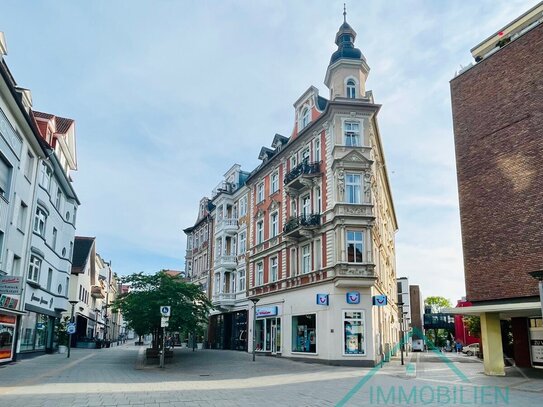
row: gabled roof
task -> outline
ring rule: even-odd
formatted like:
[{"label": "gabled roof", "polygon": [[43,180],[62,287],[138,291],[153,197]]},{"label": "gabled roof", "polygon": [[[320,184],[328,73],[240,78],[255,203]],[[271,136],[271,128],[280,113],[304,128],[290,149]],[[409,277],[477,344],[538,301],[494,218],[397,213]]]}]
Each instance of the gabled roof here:
[{"label": "gabled roof", "polygon": [[72,259],[72,273],[77,274],[83,271],[85,267],[92,252],[93,247],[95,242],[95,237],[86,237],[76,236],[74,240],[74,245]]},{"label": "gabled roof", "polygon": [[271,145],[273,148],[277,148],[284,145],[288,143],[289,138],[277,133],[276,133],[273,140]]},{"label": "gabled roof", "polygon": [[270,149],[266,147],[262,147],[259,154],[259,159],[263,160],[271,158],[274,154],[274,150]]}]

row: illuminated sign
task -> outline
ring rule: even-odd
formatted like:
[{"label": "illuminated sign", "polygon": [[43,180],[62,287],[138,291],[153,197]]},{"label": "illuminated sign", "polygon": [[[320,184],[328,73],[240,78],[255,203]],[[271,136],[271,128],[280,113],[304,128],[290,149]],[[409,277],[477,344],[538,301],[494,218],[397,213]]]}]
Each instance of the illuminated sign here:
[{"label": "illuminated sign", "polygon": [[327,294],[317,294],[316,297],[316,301],[317,305],[329,305],[329,295]]},{"label": "illuminated sign", "polygon": [[256,310],[256,317],[258,318],[262,318],[279,315],[278,314],[278,307],[276,306],[268,306],[266,307],[257,307]]},{"label": "illuminated sign", "polygon": [[358,304],[360,303],[360,299],[361,297],[359,292],[348,292],[346,295],[346,302],[349,304]]}]

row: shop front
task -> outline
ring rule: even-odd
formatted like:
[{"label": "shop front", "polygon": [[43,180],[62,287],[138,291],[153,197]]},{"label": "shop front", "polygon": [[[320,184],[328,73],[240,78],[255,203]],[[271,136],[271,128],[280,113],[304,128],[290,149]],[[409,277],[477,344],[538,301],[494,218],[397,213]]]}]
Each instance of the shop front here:
[{"label": "shop front", "polygon": [[218,314],[210,316],[210,321],[208,339],[210,348],[215,349],[221,349],[247,351],[248,347],[247,342],[247,310],[240,310],[240,311]]},{"label": "shop front", "polygon": [[258,352],[266,353],[274,355],[282,353],[282,339],[280,309],[277,305],[256,307],[256,318],[255,329],[256,335],[255,350]]},{"label": "shop front", "polygon": [[17,322],[17,315],[7,310],[0,308],[0,364],[13,361],[15,357],[15,341]]}]

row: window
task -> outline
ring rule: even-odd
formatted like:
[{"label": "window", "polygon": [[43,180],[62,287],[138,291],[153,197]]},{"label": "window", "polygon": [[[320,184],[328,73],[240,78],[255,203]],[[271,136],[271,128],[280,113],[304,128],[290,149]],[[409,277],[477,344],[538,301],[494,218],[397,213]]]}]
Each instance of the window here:
[{"label": "window", "polygon": [[353,204],[361,204],[361,175],[359,174],[346,173],[345,176],[346,189],[345,194],[345,202]]},{"label": "window", "polygon": [[239,217],[242,217],[246,215],[247,211],[247,196],[245,196],[241,198],[239,202]]},{"label": "window", "polygon": [[57,230],[54,226],[53,228],[52,235],[52,249],[55,250],[56,250],[57,234]]},{"label": "window", "polygon": [[25,170],[24,174],[26,178],[30,180],[32,179],[33,167],[34,157],[29,150],[27,153],[27,158],[25,166]]},{"label": "window", "polygon": [[272,213],[270,218],[271,228],[271,237],[276,237],[279,233],[279,229],[278,214],[279,213],[276,212]]},{"label": "window", "polygon": [[8,190],[10,185],[11,171],[11,167],[0,155],[0,195],[7,199],[8,197]]},{"label": "window", "polygon": [[215,274],[214,283],[214,292],[215,294],[219,294],[220,292],[220,274],[218,273]]},{"label": "window", "polygon": [[259,203],[263,201],[264,199],[264,184],[263,182],[257,185],[257,203]]},{"label": "window", "polygon": [[274,257],[270,259],[270,282],[274,282],[278,280],[278,258],[276,257]]},{"label": "window", "polygon": [[301,162],[309,163],[310,153],[310,149],[308,148],[302,151]]},{"label": "window", "polygon": [[256,239],[257,239],[256,243],[259,244],[263,242],[264,240],[264,233],[263,222],[262,220],[258,222],[257,221],[257,226],[256,230],[257,232]]},{"label": "window", "polygon": [[349,81],[348,79],[346,86],[346,90],[347,98],[356,98],[356,86],[354,80],[350,79]]},{"label": "window", "polygon": [[238,291],[245,291],[246,289],[246,274],[245,270],[241,270],[239,271],[238,272]]},{"label": "window", "polygon": [[291,216],[295,217],[296,215],[297,217],[297,208],[296,201],[295,199],[291,199]]},{"label": "window", "polygon": [[307,216],[309,216],[311,213],[311,202],[310,197],[311,196],[307,195],[302,198],[302,215]]},{"label": "window", "polygon": [[293,170],[297,165],[297,155],[295,154],[291,157],[290,162],[290,170]]},{"label": "window", "polygon": [[319,214],[321,213],[321,207],[322,203],[321,194],[321,189],[322,188],[318,187],[316,189],[316,213]]},{"label": "window", "polygon": [[68,247],[70,247],[69,252],[69,259],[72,260],[73,254],[73,242],[70,242],[70,246]]},{"label": "window", "polygon": [[50,186],[51,182],[52,171],[51,170],[47,165],[43,164],[42,165],[41,174],[41,178],[40,183],[42,187],[48,191],[49,191]]},{"label": "window", "polygon": [[314,148],[314,152],[315,162],[320,162],[321,158],[321,149],[320,140],[318,139],[315,140]]},{"label": "window", "polygon": [[69,283],[69,277],[66,277],[65,282],[65,290],[64,294],[67,298],[68,297]]},{"label": "window", "polygon": [[356,147],[361,146],[360,133],[360,122],[345,122],[344,126],[345,132],[345,146]]},{"label": "window", "polygon": [[344,324],[343,340],[344,348],[343,353],[346,355],[363,355],[366,353],[365,348],[365,320],[363,311],[343,311],[343,326]]},{"label": "window", "polygon": [[51,291],[52,281],[53,274],[53,270],[50,268],[48,269],[47,284],[47,290],[50,291]]},{"label": "window", "polygon": [[34,255],[32,255],[31,258],[29,266],[28,276],[28,280],[31,281],[38,283],[39,282],[39,278],[41,263],[41,259]]},{"label": "window", "polygon": [[310,246],[309,244],[302,247],[302,274],[309,273],[311,270],[311,255]]},{"label": "window", "polygon": [[38,207],[36,211],[34,222],[33,230],[36,234],[37,233],[43,237],[45,234],[45,228],[47,215],[45,211],[39,207]]},{"label": "window", "polygon": [[263,264],[264,263],[260,262],[256,264],[257,271],[256,272],[256,285],[258,286],[262,285],[264,281],[263,277]]},{"label": "window", "polygon": [[291,248],[290,255],[290,275],[293,276],[297,274],[297,253],[296,248]]},{"label": "window", "polygon": [[[12,275],[17,276],[19,275],[21,263],[21,259],[19,256],[15,255],[14,256],[12,266]],[[3,235],[0,231],[0,240],[3,236]],[[1,255],[0,257],[1,259]]]},{"label": "window", "polygon": [[61,192],[60,188],[57,188],[56,199],[55,203],[55,207],[59,210],[60,210],[61,198],[62,195]]},{"label": "window", "polygon": [[317,343],[316,336],[316,314],[310,314],[306,315],[292,316],[292,352],[316,353],[316,347]]},{"label": "window", "polygon": [[301,126],[300,130],[304,128],[309,124],[310,120],[310,110],[308,107],[304,107],[301,114]]},{"label": "window", "polygon": [[279,187],[279,176],[278,172],[276,172],[271,175],[271,194],[272,194],[278,191]]},{"label": "window", "polygon": [[238,236],[239,243],[238,244],[238,254],[244,254],[246,251],[246,232],[244,231],[242,232],[240,232]]},{"label": "window", "polygon": [[315,242],[314,248],[315,254],[314,253],[315,264],[315,269],[317,270],[321,269],[322,264],[321,256],[322,258],[322,252],[321,254],[322,249],[321,245],[321,241],[322,240],[318,239]]},{"label": "window", "polygon": [[27,205],[22,201],[21,202],[18,215],[17,225],[18,229],[24,233],[25,229],[27,215],[28,209]]},{"label": "window", "polygon": [[347,261],[351,263],[359,263],[363,262],[363,231],[347,231],[347,257],[348,257]]}]

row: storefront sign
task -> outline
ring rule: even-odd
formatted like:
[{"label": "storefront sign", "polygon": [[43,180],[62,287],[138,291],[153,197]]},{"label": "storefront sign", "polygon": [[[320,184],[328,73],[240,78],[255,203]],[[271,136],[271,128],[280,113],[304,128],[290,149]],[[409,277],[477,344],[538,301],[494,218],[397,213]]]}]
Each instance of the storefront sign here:
[{"label": "storefront sign", "polygon": [[377,295],[373,297],[373,305],[379,306],[383,306],[387,305],[387,296],[385,295]]},{"label": "storefront sign", "polygon": [[329,295],[327,294],[317,294],[316,297],[316,301],[317,305],[329,305]]},{"label": "storefront sign", "polygon": [[0,276],[0,294],[7,294],[20,295],[22,291],[22,277],[8,276]]},{"label": "storefront sign", "polygon": [[278,307],[276,306],[269,306],[267,307],[257,307],[256,310],[256,317],[259,318],[266,318],[264,317],[274,316],[278,315]]},{"label": "storefront sign", "polygon": [[40,305],[44,305],[48,307],[49,308],[51,308],[53,304],[53,297],[48,298],[43,296],[43,295],[39,297],[32,293],[31,296],[30,300],[31,302],[35,302]]},{"label": "storefront sign", "polygon": [[535,367],[543,367],[543,330],[540,328],[530,328],[530,338],[532,361],[532,365]]},{"label": "storefront sign", "polygon": [[360,302],[360,293],[358,292],[348,292],[346,295],[346,302],[349,304],[359,304]]},{"label": "storefront sign", "polygon": [[16,309],[18,304],[19,300],[20,299],[16,298],[2,294],[0,297],[0,307],[11,309]]}]

